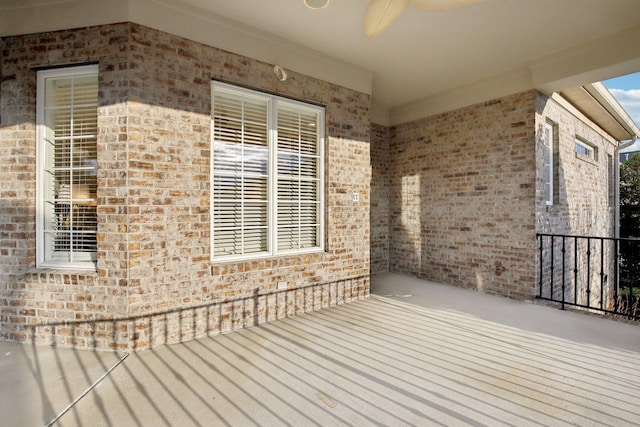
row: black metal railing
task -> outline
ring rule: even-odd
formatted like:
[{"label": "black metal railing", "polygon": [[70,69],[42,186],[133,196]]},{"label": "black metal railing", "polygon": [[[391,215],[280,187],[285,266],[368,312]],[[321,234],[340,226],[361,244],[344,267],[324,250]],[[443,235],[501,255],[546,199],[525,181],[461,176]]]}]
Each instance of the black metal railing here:
[{"label": "black metal railing", "polygon": [[537,234],[539,258],[538,283],[537,298],[561,304],[562,310],[568,306],[637,320],[640,319],[640,239],[616,238],[551,234]]}]

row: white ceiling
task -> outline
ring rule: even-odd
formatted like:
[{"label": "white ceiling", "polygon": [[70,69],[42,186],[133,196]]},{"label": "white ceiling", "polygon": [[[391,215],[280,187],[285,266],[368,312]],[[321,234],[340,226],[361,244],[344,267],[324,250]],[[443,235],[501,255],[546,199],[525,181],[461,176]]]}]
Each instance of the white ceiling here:
[{"label": "white ceiling", "polygon": [[[331,0],[325,9],[309,10],[301,0],[72,0],[0,0],[0,36],[81,24],[85,25],[130,20],[188,37],[265,61],[370,93],[379,122],[394,123],[534,87],[547,93],[640,70],[640,0],[484,0],[468,7],[443,11],[422,10],[410,5],[402,16],[385,32],[369,40],[362,31],[363,17],[369,0]],[[65,19],[51,19],[66,6]]]},{"label": "white ceiling", "polygon": [[441,11],[422,10],[410,5],[402,16],[385,32],[370,40],[363,34],[362,23],[368,0],[331,0],[325,9],[311,10],[305,7],[302,0],[184,0],[186,2],[295,42],[344,61],[350,62],[373,72],[373,95],[379,105],[392,108],[437,93],[517,69],[550,54],[594,41],[637,25],[640,17],[640,0],[488,0],[463,8]]}]

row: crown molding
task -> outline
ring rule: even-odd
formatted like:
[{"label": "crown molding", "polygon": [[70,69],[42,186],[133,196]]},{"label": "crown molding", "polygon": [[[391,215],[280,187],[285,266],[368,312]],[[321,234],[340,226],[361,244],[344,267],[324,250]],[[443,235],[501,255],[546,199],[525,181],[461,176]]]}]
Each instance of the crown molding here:
[{"label": "crown molding", "polygon": [[624,30],[604,38],[582,44],[533,61],[529,65],[531,72],[533,87],[548,95],[554,92],[576,87],[639,71],[640,67],[640,25]]},{"label": "crown molding", "polygon": [[390,109],[376,104],[373,89],[373,72],[322,53],[195,6],[183,0],[1,0],[0,5],[0,37],[124,22],[133,22],[190,39],[211,46],[242,55],[354,90],[373,96],[370,119],[374,123],[390,126],[475,104],[533,88],[547,95],[640,70],[640,25],[625,29],[602,39],[589,41],[578,46],[536,59],[512,71],[457,87]]},{"label": "crown molding", "polygon": [[529,70],[525,68],[520,68],[501,75],[478,81],[460,87],[418,100],[390,110],[389,114],[391,126],[449,111],[497,98],[531,89],[531,80]]},{"label": "crown molding", "polygon": [[287,40],[178,0],[3,0],[0,7],[0,37],[27,34],[124,22],[133,22],[173,34],[211,46],[272,64],[277,64],[286,69],[371,95],[373,80],[372,72]]},{"label": "crown molding", "polygon": [[388,113],[388,125],[394,125],[460,108],[526,90],[535,89],[549,96],[556,92],[579,87],[610,78],[640,71],[640,25],[620,31],[613,35],[537,59],[523,67],[501,75],[478,81],[390,109]]},{"label": "crown molding", "polygon": [[129,0],[130,16],[131,21],[177,35],[212,46],[272,64],[278,64],[284,68],[371,95],[374,74],[370,71],[295,43],[203,9],[190,5],[178,0]]}]

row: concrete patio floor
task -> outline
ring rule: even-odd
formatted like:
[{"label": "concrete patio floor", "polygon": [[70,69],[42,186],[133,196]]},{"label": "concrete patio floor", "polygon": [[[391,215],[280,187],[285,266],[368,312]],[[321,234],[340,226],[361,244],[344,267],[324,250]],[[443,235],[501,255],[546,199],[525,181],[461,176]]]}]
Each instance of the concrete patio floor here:
[{"label": "concrete patio floor", "polygon": [[372,278],[372,295],[369,299],[226,334],[128,355],[83,351],[0,342],[0,426],[38,426],[51,424],[63,426],[235,426],[440,425],[578,425],[619,426],[640,424],[640,326],[477,293],[396,274],[383,274]]}]

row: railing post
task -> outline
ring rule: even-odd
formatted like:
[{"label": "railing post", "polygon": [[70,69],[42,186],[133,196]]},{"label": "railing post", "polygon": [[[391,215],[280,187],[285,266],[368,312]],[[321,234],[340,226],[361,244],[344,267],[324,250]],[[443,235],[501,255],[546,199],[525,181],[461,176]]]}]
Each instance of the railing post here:
[{"label": "railing post", "polygon": [[614,313],[618,313],[619,308],[618,299],[619,277],[619,271],[620,255],[619,250],[620,240],[617,239],[613,242],[615,243],[614,248]]},{"label": "railing post", "polygon": [[578,281],[578,242],[578,238],[576,235],[574,238],[574,287],[573,300],[574,298],[573,304],[577,306],[577,295],[578,289],[577,285]]},{"label": "railing post", "polygon": [[587,274],[586,278],[587,282],[587,287],[586,291],[587,297],[587,301],[586,306],[589,307],[590,305],[591,282],[591,270],[590,272],[591,266],[591,237],[587,237],[587,249],[586,253],[587,257]]},{"label": "railing post", "polygon": [[540,234],[538,234],[539,242],[539,292],[538,296],[542,299],[543,279],[543,244],[544,236]]},{"label": "railing post", "polygon": [[562,254],[562,285],[561,283],[562,291],[562,304],[561,309],[563,310],[565,309],[565,305],[566,283],[566,261],[565,256],[566,250],[565,243],[566,245],[565,239],[566,241],[564,234],[562,237],[562,250],[561,248]]},{"label": "railing post", "polygon": [[629,252],[631,252],[630,260],[627,260],[628,278],[628,284],[629,290],[626,296],[626,305],[627,311],[630,311],[633,305],[633,291],[638,271],[637,270],[636,263],[631,260],[636,260],[636,248],[634,244]]},{"label": "railing post", "polygon": [[600,308],[602,311],[604,302],[603,303],[604,295],[605,278],[604,267],[604,240],[602,237],[600,240],[600,264],[601,268],[600,273]]},{"label": "railing post", "polygon": [[553,235],[549,237],[551,237],[550,248],[550,256],[551,260],[550,271],[550,296],[553,300],[554,294],[554,263],[555,259],[554,248],[555,244],[554,237]]}]

